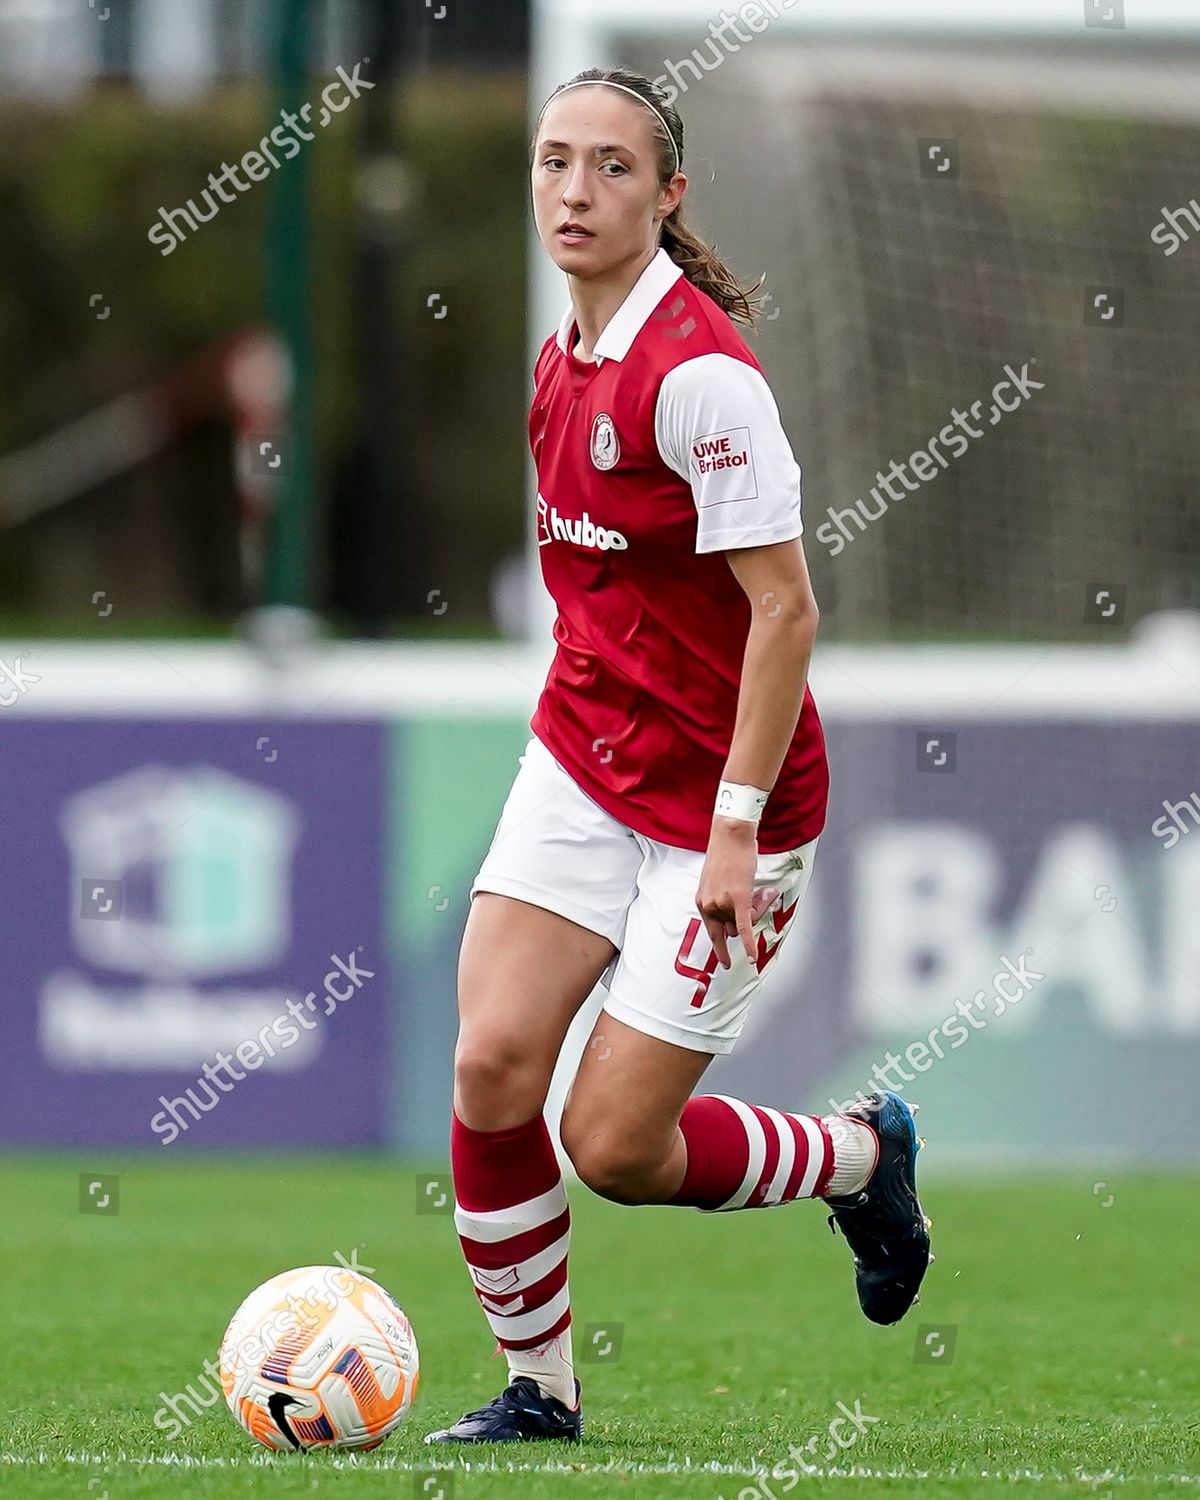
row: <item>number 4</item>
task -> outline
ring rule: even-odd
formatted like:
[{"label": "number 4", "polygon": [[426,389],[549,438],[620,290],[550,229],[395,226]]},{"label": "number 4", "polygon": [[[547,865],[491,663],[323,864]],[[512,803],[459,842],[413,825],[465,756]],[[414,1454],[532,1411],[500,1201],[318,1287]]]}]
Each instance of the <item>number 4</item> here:
[{"label": "number 4", "polygon": [[[677,973],[697,981],[697,987],[690,1002],[690,1007],[699,1008],[703,1005],[718,963],[715,948],[711,950],[703,969],[699,969],[688,963],[695,940],[703,925],[701,918],[692,918],[689,923],[676,957],[674,966]],[[777,951],[784,929],[798,906],[799,897],[785,908],[781,897],[777,908],[771,911],[772,923],[777,939],[769,948],[765,931],[759,934],[755,967],[760,974]]]},{"label": "number 4", "polygon": [[686,932],[675,959],[675,971],[683,976],[698,981],[698,986],[690,1002],[690,1006],[698,1008],[702,1006],[718,962],[716,951],[712,949],[703,969],[698,969],[685,962],[690,956],[693,944],[703,925],[701,918],[695,917],[689,922]]}]

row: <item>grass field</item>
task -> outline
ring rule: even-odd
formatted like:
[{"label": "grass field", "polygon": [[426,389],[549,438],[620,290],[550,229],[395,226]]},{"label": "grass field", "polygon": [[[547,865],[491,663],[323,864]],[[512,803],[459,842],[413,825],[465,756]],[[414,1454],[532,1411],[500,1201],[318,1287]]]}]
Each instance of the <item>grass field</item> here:
[{"label": "grass field", "polygon": [[[0,1167],[3,1323],[9,1355],[0,1418],[0,1489],[15,1496],[123,1500],[146,1497],[341,1496],[469,1500],[603,1497],[771,1500],[782,1494],[911,1498],[1088,1495],[1126,1500],[1200,1493],[1200,1375],[1197,1368],[1197,1179],[1135,1176],[1093,1188],[1095,1176],[924,1180],[937,1255],[920,1306],[891,1330],[869,1326],[856,1309],[845,1242],[830,1235],[818,1204],[708,1217],[689,1210],[617,1207],[573,1186],[572,1292],[586,1422],[585,1443],[429,1450],[421,1437],[496,1394],[505,1382],[446,1214],[417,1214],[414,1171],[372,1159],[95,1160],[84,1160],[22,1158]],[[378,1450],[360,1457],[270,1455],[256,1447],[218,1402],[172,1443],[153,1422],[163,1397],[197,1385],[237,1302],[261,1280],[292,1265],[333,1262],[335,1251],[356,1255],[408,1310],[422,1347],[422,1383],[411,1419]],[[119,1172],[118,1215],[79,1212],[79,1172]],[[834,1429],[850,1446],[826,1460],[829,1427],[845,1408],[862,1418]],[[811,1441],[804,1472],[788,1457]]]}]

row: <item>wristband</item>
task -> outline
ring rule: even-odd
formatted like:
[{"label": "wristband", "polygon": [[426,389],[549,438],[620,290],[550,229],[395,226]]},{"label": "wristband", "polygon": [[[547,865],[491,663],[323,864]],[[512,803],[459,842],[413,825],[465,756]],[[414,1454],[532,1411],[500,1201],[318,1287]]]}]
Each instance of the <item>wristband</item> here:
[{"label": "wristband", "polygon": [[757,823],[770,793],[755,787],[738,784],[723,780],[719,784],[714,811],[716,815]]}]

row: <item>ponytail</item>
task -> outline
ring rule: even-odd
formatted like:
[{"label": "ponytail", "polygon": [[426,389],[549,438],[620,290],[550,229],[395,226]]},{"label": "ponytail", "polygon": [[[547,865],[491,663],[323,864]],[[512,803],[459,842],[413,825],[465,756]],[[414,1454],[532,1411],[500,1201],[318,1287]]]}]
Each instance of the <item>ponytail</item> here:
[{"label": "ponytail", "polygon": [[680,266],[687,280],[702,290],[720,306],[732,320],[754,327],[759,315],[759,291],[763,284],[765,275],[751,287],[743,288],[724,261],[717,255],[715,247],[709,245],[685,223],[680,206],[663,222],[661,244],[673,261]]}]

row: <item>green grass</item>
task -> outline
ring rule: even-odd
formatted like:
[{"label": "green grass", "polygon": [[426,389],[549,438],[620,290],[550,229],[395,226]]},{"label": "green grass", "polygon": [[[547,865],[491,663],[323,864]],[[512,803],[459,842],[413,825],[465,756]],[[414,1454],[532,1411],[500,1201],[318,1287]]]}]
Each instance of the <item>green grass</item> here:
[{"label": "green grass", "polygon": [[[0,1167],[0,1247],[7,1376],[0,1408],[0,1489],[17,1496],[123,1500],[171,1496],[479,1497],[695,1497],[700,1500],[816,1495],[922,1497],[1097,1495],[1122,1500],[1200,1493],[1196,1306],[1196,1179],[1107,1175],[1103,1193],[1092,1192],[1096,1173],[945,1181],[927,1175],[924,1192],[937,1252],[920,1306],[891,1330],[868,1325],[856,1309],[845,1242],[828,1234],[819,1204],[714,1216],[678,1209],[616,1207],[574,1186],[571,1284],[587,1425],[584,1443],[429,1450],[421,1436],[495,1395],[506,1376],[468,1282],[449,1216],[417,1214],[413,1170],[382,1160],[107,1157],[93,1151],[74,1159],[27,1157]],[[422,1383],[411,1419],[378,1450],[358,1458],[273,1456],[257,1448],[218,1403],[172,1443],[153,1423],[162,1397],[198,1380],[237,1302],[272,1273],[354,1251],[409,1312],[422,1348]],[[787,1447],[825,1433],[841,1402],[879,1419],[842,1455],[789,1483]],[[78,1213],[79,1171],[120,1171],[119,1216]],[[619,1361],[589,1362],[580,1356],[593,1326],[624,1327]],[[958,1331],[952,1357],[917,1364],[918,1324]],[[423,1491],[433,1460],[445,1470]]]}]

